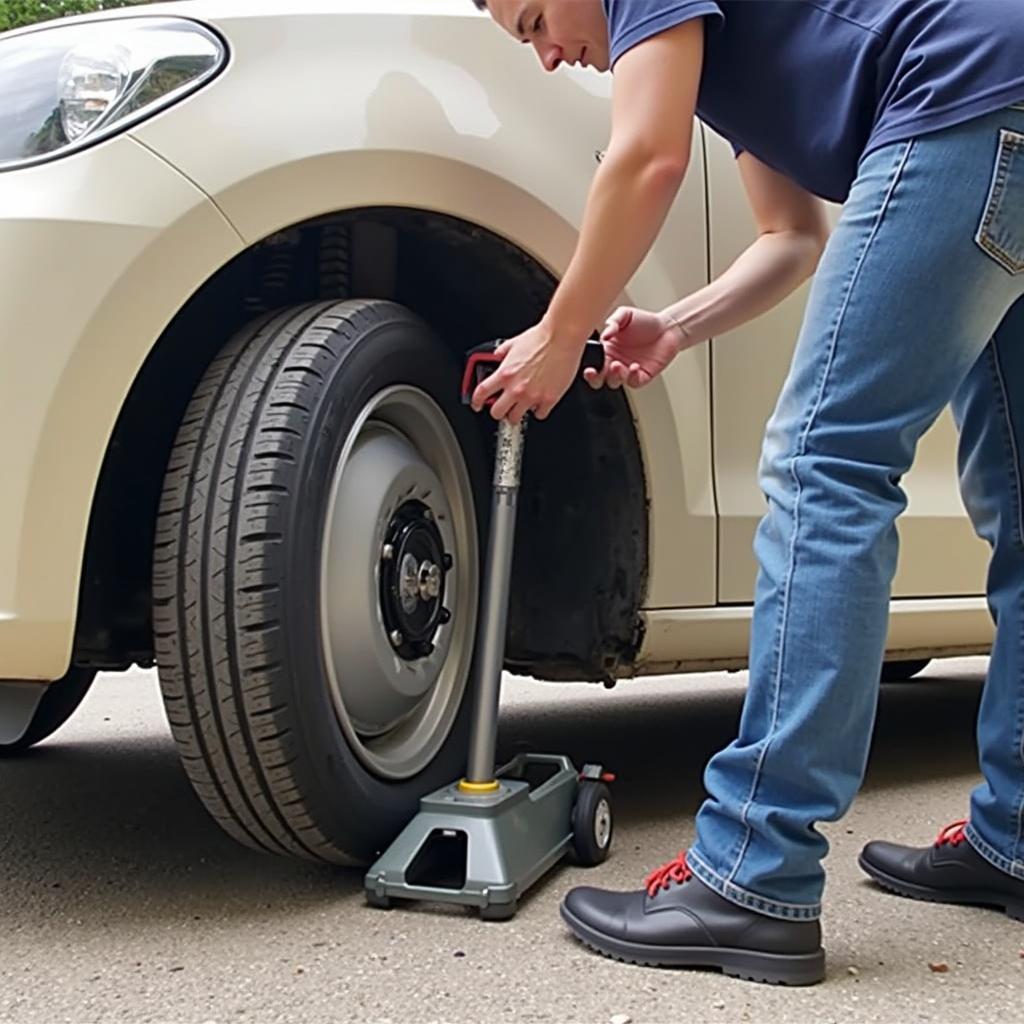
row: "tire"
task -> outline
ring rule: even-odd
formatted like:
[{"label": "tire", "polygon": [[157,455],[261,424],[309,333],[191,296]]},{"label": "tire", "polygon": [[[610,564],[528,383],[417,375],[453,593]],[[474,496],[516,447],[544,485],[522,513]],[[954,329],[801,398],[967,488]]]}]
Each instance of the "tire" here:
[{"label": "tire", "polygon": [[164,706],[188,776],[205,806],[231,836],[255,849],[338,864],[366,865],[391,841],[415,811],[421,796],[459,777],[465,764],[471,700],[465,699],[476,628],[482,524],[475,495],[486,492],[487,476],[478,422],[459,398],[460,367],[451,352],[412,314],[391,302],[351,301],[309,305],[279,312],[243,329],[213,362],[195,391],[172,450],[157,521],[153,577],[155,642]]},{"label": "tire", "polygon": [[0,757],[17,754],[33,746],[48,737],[63,725],[77,709],[90,687],[96,672],[91,669],[72,667],[64,677],[49,684],[36,709],[28,728],[19,739],[11,743],[0,743]]},{"label": "tire", "polygon": [[893,682],[908,681],[923,670],[929,664],[931,659],[918,659],[914,660],[884,661],[881,672],[881,682],[886,683]]},{"label": "tire", "polygon": [[606,783],[593,781],[581,781],[572,813],[572,845],[576,862],[583,866],[595,866],[605,861],[609,854],[614,831],[614,822],[611,793]]}]

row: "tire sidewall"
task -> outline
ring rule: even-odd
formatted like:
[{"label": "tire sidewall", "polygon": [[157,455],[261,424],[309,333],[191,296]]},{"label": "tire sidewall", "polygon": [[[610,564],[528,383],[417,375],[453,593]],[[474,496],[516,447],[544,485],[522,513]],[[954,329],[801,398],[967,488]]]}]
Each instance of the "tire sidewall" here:
[{"label": "tire sidewall", "polygon": [[396,384],[420,388],[442,408],[459,442],[473,492],[478,539],[483,537],[480,494],[485,482],[484,455],[477,424],[459,399],[459,367],[453,355],[427,327],[407,311],[381,304],[388,315],[347,341],[312,413],[296,472],[298,485],[286,524],[289,552],[284,580],[284,634],[299,745],[304,755],[294,769],[305,801],[322,832],[357,859],[369,861],[387,844],[415,811],[420,796],[458,778],[465,764],[471,707],[469,678],[449,735],[432,762],[416,776],[400,781],[385,780],[370,772],[351,747],[337,717],[331,695],[320,622],[320,569],[328,504],[336,467],[346,440],[362,410],[380,391]]}]

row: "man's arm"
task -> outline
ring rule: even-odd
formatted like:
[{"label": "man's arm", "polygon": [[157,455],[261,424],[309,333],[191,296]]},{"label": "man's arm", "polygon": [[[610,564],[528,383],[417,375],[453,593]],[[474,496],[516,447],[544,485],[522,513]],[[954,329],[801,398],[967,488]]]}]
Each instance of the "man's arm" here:
[{"label": "man's arm", "polygon": [[829,227],[824,202],[744,151],[738,158],[738,164],[759,232],[758,238],[725,272],[707,286],[668,307],[662,315],[681,329],[683,347],[723,334],[774,307],[814,273],[828,237]]},{"label": "man's arm", "polygon": [[588,336],[603,319],[657,237],[686,172],[691,146],[694,115],[703,59],[703,20],[697,17],[634,46],[616,62],[614,74],[611,142],[592,184],[576,253],[543,321],[552,338],[575,341]]}]

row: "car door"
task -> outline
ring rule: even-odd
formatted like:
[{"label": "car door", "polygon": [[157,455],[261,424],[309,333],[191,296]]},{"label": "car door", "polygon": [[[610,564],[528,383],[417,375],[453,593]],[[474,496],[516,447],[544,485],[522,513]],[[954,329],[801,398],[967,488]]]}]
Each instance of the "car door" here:
[{"label": "car door", "polygon": [[[719,517],[718,570],[718,602],[743,604],[752,600],[757,566],[752,550],[753,534],[766,506],[756,478],[763,431],[786,375],[800,325],[808,288],[804,286],[775,310],[711,342],[711,355],[714,476]],[[901,551],[892,596],[918,598],[983,595],[988,548],[974,534],[959,497],[956,468],[956,431],[948,409],[920,442],[914,467],[903,481],[909,504],[898,524]],[[709,130],[705,130],[709,199],[710,263],[712,276],[721,274],[754,237],[754,224],[729,144]],[[832,206],[830,213],[834,221],[840,209]]]}]

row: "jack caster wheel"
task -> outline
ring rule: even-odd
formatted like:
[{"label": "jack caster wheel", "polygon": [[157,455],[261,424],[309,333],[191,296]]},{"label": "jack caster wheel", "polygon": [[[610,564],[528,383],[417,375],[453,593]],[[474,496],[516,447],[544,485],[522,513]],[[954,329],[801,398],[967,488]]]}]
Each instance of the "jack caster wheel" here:
[{"label": "jack caster wheel", "polygon": [[579,784],[578,792],[572,815],[572,846],[577,862],[583,866],[595,866],[605,861],[609,855],[613,832],[612,798],[608,787],[604,782],[584,781]]},{"label": "jack caster wheel", "polygon": [[379,895],[370,891],[365,891],[365,898],[367,906],[372,908],[386,910],[392,909],[393,904],[391,898],[385,895]]},{"label": "jack caster wheel", "polygon": [[492,904],[480,908],[480,916],[483,921],[504,921],[512,919],[515,915],[517,910],[517,900],[510,903]]}]

